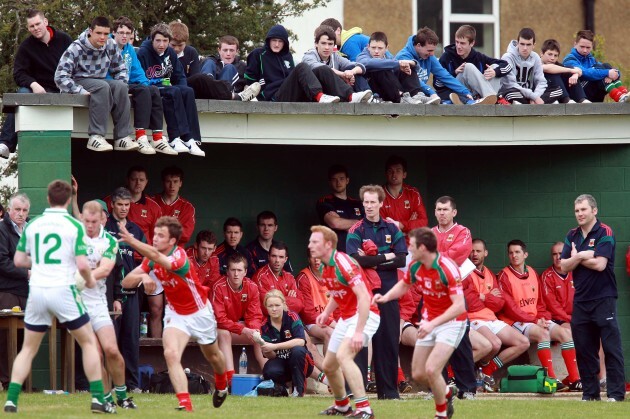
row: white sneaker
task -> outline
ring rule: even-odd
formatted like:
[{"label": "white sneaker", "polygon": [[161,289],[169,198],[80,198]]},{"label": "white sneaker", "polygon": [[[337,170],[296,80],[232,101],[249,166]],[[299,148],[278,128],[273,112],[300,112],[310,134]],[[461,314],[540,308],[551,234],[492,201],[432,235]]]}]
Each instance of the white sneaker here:
[{"label": "white sneaker", "polygon": [[193,139],[191,139],[185,142],[182,142],[187,149],[188,152],[192,155],[203,157],[205,157],[205,153],[204,151],[200,149],[199,145],[201,145],[201,141],[197,141]]},{"label": "white sneaker", "polygon": [[404,92],[402,96],[401,97],[401,103],[412,104],[414,105],[421,104],[421,102],[413,97],[412,98],[408,92]]},{"label": "white sneaker", "polygon": [[99,152],[103,152],[112,151],[113,149],[112,145],[108,143],[102,135],[94,134],[96,135],[90,135],[88,140],[87,147],[90,150]]},{"label": "white sneaker", "polygon": [[139,148],[137,143],[129,136],[125,136],[127,137],[124,137],[114,141],[114,150],[119,151],[129,151],[136,150]]},{"label": "white sneaker", "polygon": [[149,140],[152,147],[156,152],[168,155],[178,155],[178,152],[173,149],[168,143],[167,139],[163,138],[162,139],[158,141],[154,141],[153,139]]},{"label": "white sneaker", "polygon": [[370,90],[360,92],[352,93],[350,103],[361,103],[368,102],[372,97],[372,91]]},{"label": "white sneaker", "polygon": [[176,138],[169,142],[169,143],[173,150],[177,152],[178,153],[188,153],[189,149],[179,137],[176,137]]},{"label": "white sneaker", "polygon": [[323,93],[318,102],[321,103],[335,103],[340,102],[340,98],[337,96],[333,96],[325,94],[324,95]]},{"label": "white sneaker", "polygon": [[432,96],[426,96],[424,93],[420,92],[415,95],[412,97],[421,103],[426,104],[432,104],[439,105],[441,102],[441,98],[436,94],[430,95]]},{"label": "white sneaker", "polygon": [[458,94],[453,92],[449,94],[449,97],[451,101],[454,105],[463,105],[463,103],[460,98]]},{"label": "white sneaker", "polygon": [[623,103],[627,102],[630,98],[630,93],[624,93],[619,99],[619,103]]},{"label": "white sneaker", "polygon": [[479,104],[492,105],[496,104],[497,100],[497,96],[495,95],[488,95],[488,96],[475,100],[473,104],[475,105]]},{"label": "white sneaker", "polygon": [[255,82],[245,88],[242,92],[238,93],[238,95],[241,99],[243,101],[251,101],[257,97],[260,92],[261,88],[261,85],[257,82]]},{"label": "white sneaker", "polygon": [[565,103],[570,104],[576,104],[576,101],[575,101],[571,99],[567,102]]},{"label": "white sneaker", "polygon": [[142,154],[149,155],[153,155],[157,152],[153,149],[149,143],[146,135],[140,136],[142,137],[137,138],[138,151]]},{"label": "white sneaker", "polygon": [[581,102],[579,103],[584,104],[590,104],[593,102],[589,101],[591,100],[585,99]]},{"label": "white sneaker", "polygon": [[1,144],[0,142],[0,157],[6,159],[8,159],[10,155],[10,151],[8,147],[4,144]]}]

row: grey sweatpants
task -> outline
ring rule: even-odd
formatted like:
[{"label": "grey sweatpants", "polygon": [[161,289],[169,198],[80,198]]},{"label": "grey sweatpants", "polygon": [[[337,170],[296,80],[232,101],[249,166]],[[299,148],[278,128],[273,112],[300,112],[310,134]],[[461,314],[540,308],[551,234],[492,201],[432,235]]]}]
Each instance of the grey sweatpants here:
[{"label": "grey sweatpants", "polygon": [[466,63],[463,72],[458,74],[456,78],[469,89],[474,96],[479,96],[482,98],[491,95],[496,95],[500,87],[500,79],[496,77],[492,78],[490,81],[486,80],[484,76],[474,64]]},{"label": "grey sweatpants", "polygon": [[128,95],[128,88],[127,84],[119,80],[105,79],[77,79],[76,82],[90,92],[89,117],[89,121],[88,134],[105,136],[107,131],[108,113],[111,113],[112,118],[114,125],[113,134],[115,139],[119,139],[134,133],[130,126],[130,101]]}]

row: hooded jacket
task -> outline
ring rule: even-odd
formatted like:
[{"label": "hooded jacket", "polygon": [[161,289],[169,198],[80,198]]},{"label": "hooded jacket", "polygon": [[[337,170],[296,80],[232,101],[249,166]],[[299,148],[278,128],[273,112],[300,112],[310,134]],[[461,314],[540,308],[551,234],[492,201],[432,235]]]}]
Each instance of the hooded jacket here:
[{"label": "hooded jacket", "polygon": [[137,55],[147,78],[150,84],[160,84],[164,78],[170,78],[171,85],[181,85],[186,86],[187,82],[183,67],[175,52],[169,45],[161,56],[153,47],[151,38],[150,37],[143,41],[138,51]]},{"label": "hooded jacket", "polygon": [[362,29],[358,27],[354,27],[348,30],[343,30],[341,34],[341,42],[340,53],[351,61],[357,61],[358,56],[369,44],[369,40],[370,38],[362,33]]},{"label": "hooded jacket", "polygon": [[594,56],[590,53],[586,56],[581,55],[574,47],[571,51],[564,59],[562,64],[566,67],[579,67],[582,71],[581,79],[588,81],[597,81],[605,79],[609,74],[609,69],[603,68],[594,68],[594,66],[603,64],[596,60]]},{"label": "hooded jacket", "polygon": [[21,43],[15,57],[13,69],[13,76],[16,83],[19,87],[29,88],[33,82],[37,82],[47,91],[59,92],[54,80],[54,75],[60,59],[72,42],[72,40],[69,35],[48,25],[48,29],[51,34],[51,38],[48,44],[44,43],[32,36],[30,36]]},{"label": "hooded jacket", "polygon": [[415,69],[418,75],[423,93],[431,95],[436,93],[434,89],[427,85],[430,73],[434,75],[434,86],[439,89],[445,87],[453,91],[461,96],[471,95],[471,92],[460,82],[456,79],[443,67],[435,56],[430,56],[425,59],[421,59],[415,50],[414,43],[415,35],[411,35],[403,49],[396,54],[396,60],[412,60],[416,62]]},{"label": "hooded jacket", "polygon": [[[254,82],[259,82],[261,86],[261,90],[259,98],[268,101],[273,100],[275,94],[279,88],[295,67],[292,55],[290,55],[288,34],[287,30],[281,25],[275,25],[269,31],[265,40],[265,46],[257,48],[248,55],[247,60],[247,67],[245,71],[245,78],[250,85]],[[284,41],[284,45],[280,52],[275,53],[271,50],[270,45],[271,39],[280,39]]]},{"label": "hooded jacket", "polygon": [[[135,49],[131,44],[127,43],[120,52],[123,59],[129,75],[128,83],[132,84],[149,85],[149,82],[146,76],[139,60],[138,59]],[[111,78],[111,74],[108,73],[107,78]]]},{"label": "hooded jacket", "polygon": [[[17,268],[13,261],[16,250],[17,244],[20,238],[14,227],[9,215],[7,211],[0,223],[0,292],[8,293],[27,298],[29,286],[28,269],[24,268]],[[11,307],[1,307],[5,309]]]},{"label": "hooded jacket", "polygon": [[324,62],[321,58],[315,47],[306,52],[301,61],[305,63],[312,69],[322,66],[326,66],[339,71],[351,70],[358,66],[362,69],[364,75],[366,71],[365,66],[360,63],[354,62],[344,57],[338,52],[333,52],[327,62]]},{"label": "hooded jacket", "polygon": [[525,98],[531,100],[540,98],[547,88],[547,82],[544,76],[542,63],[538,54],[533,51],[527,59],[523,59],[520,55],[518,49],[518,40],[512,40],[508,46],[507,51],[502,57],[512,68],[509,74],[501,79],[502,84],[502,88],[515,88],[519,90]]},{"label": "hooded jacket", "polygon": [[62,93],[87,94],[87,90],[73,80],[78,79],[105,79],[109,71],[113,79],[127,82],[128,78],[127,68],[114,40],[108,37],[105,46],[98,48],[94,47],[89,40],[89,29],[86,29],[68,48],[61,57],[54,76],[55,83]]},{"label": "hooded jacket", "polygon": [[[493,68],[495,70],[497,78],[503,77],[511,71],[511,66],[504,60],[493,58],[479,52],[473,48],[471,50],[468,56],[464,60],[459,56],[454,43],[447,46],[439,60],[440,64],[454,77],[456,77],[455,70],[464,63],[470,63],[476,66],[479,71],[483,74],[487,67]],[[439,91],[445,89],[436,89]]]}]

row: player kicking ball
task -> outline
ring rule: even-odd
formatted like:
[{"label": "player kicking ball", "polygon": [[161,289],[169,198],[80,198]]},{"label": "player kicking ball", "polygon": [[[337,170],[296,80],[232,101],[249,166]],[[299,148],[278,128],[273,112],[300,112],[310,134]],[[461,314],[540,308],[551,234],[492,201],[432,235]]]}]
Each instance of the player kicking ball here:
[{"label": "player kicking ball", "polygon": [[217,326],[212,307],[207,298],[208,290],[201,285],[194,270],[190,270],[190,265],[185,250],[177,245],[182,233],[182,226],[176,218],[163,216],[157,220],[154,230],[153,247],[134,238],[121,224],[120,229],[120,240],[127,243],[144,256],[143,262],[123,279],[122,288],[133,288],[143,283],[146,292],[151,293],[155,288],[156,284],[147,274],[152,270],[163,286],[167,304],[164,320],[163,343],[165,361],[167,365],[170,379],[179,401],[179,410],[193,411],[192,403],[188,389],[188,381],[181,363],[181,357],[190,339],[196,340],[201,351],[213,368],[215,379],[215,390],[213,394],[213,404],[215,408],[220,407],[228,396],[227,376],[225,369],[225,360],[217,344]]},{"label": "player kicking ball", "polygon": [[442,376],[442,372],[451,355],[462,339],[466,328],[466,316],[465,301],[458,267],[453,261],[437,253],[437,238],[430,228],[419,228],[409,232],[409,250],[412,260],[403,280],[398,282],[386,295],[375,294],[372,303],[383,303],[400,298],[407,292],[412,284],[418,284],[423,297],[422,318],[418,328],[417,339],[412,360],[412,375],[414,380],[428,385],[433,393],[436,406],[435,418],[451,418],[454,412],[453,401],[456,389],[447,386]]}]

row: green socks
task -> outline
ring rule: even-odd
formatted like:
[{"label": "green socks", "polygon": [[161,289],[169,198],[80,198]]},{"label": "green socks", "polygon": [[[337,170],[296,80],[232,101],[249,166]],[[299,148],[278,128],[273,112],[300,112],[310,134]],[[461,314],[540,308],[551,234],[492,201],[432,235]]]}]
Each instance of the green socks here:
[{"label": "green socks", "polygon": [[99,403],[103,404],[105,403],[104,394],[104,389],[103,385],[102,380],[96,380],[98,381],[93,381],[89,383],[91,393],[93,398],[97,399]]},{"label": "green socks", "polygon": [[127,388],[124,384],[120,386],[116,385],[115,386],[115,390],[116,396],[118,401],[121,401],[127,399]]},{"label": "green socks", "polygon": [[10,382],[8,389],[7,400],[8,401],[12,402],[15,406],[17,406],[20,393],[22,389],[22,385],[14,382]]}]

